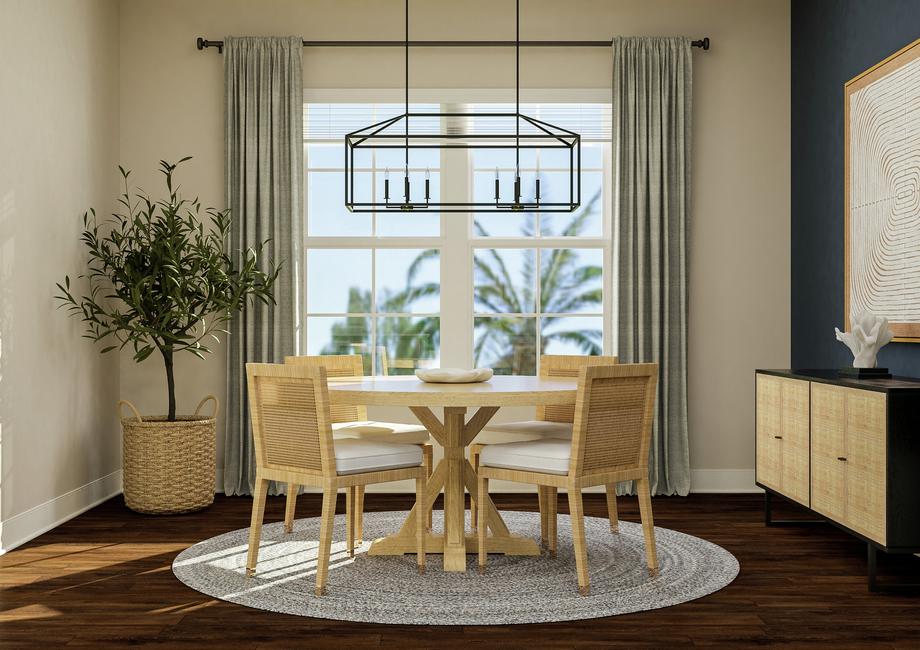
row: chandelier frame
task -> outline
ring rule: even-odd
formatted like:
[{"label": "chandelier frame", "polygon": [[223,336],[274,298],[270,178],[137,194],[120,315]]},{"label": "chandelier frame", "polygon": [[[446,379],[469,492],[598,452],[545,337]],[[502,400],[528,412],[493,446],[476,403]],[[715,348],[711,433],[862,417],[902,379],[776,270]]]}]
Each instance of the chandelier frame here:
[{"label": "chandelier frame", "polygon": [[[514,112],[414,112],[409,110],[409,1],[405,0],[405,110],[400,114],[351,132],[345,136],[345,206],[350,212],[365,213],[370,212],[432,210],[440,212],[494,213],[499,212],[541,212],[570,213],[578,209],[581,203],[581,137],[577,133],[524,114],[520,110],[520,0],[516,0],[516,99]],[[423,197],[417,188],[415,201],[410,176],[410,151],[423,149],[502,149],[515,151],[514,178],[511,196],[503,199],[499,176],[496,169],[494,201],[431,202],[429,172],[425,176]],[[385,150],[401,149],[405,151],[401,199],[390,197],[389,168],[385,174],[383,201],[374,194],[371,200],[357,200],[355,187],[356,155],[376,150]],[[544,201],[541,196],[541,179],[537,168],[533,198],[525,199],[522,192],[520,154],[522,150],[567,150],[568,195],[553,201]],[[497,132],[468,132],[463,126],[480,120],[513,123]],[[422,127],[431,122],[431,118],[437,118],[440,127],[437,132],[426,132]],[[446,122],[455,125],[453,129],[444,129]],[[411,120],[415,129],[409,129]]]}]

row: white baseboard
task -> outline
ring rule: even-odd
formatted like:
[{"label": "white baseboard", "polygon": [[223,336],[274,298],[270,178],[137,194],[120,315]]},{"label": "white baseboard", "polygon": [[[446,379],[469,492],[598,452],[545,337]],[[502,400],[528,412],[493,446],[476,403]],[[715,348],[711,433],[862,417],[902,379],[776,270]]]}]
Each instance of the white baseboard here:
[{"label": "white baseboard", "polygon": [[[755,485],[754,469],[691,469],[691,493],[759,493],[763,491]],[[414,493],[414,487],[408,482],[397,482],[370,486],[367,491],[375,493]],[[495,481],[490,488],[494,492],[517,493],[531,493],[536,491],[533,486],[499,481]],[[216,491],[223,494],[223,468],[218,468],[216,479]],[[585,493],[603,492],[602,486],[584,489]],[[320,489],[312,490],[308,488],[307,492],[320,492]]]},{"label": "white baseboard", "polygon": [[106,500],[122,492],[122,470],[120,469],[105,476],[0,522],[0,554],[7,552],[56,527],[92,508]]},{"label": "white baseboard", "polygon": [[691,493],[762,493],[762,490],[755,485],[755,473],[753,469],[691,469]]}]

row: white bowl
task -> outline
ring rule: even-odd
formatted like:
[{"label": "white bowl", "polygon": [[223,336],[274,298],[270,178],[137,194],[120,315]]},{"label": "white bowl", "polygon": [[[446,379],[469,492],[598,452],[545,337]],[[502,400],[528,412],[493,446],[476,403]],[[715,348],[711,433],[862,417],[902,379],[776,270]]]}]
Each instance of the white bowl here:
[{"label": "white bowl", "polygon": [[479,368],[471,370],[456,368],[430,368],[415,370],[415,375],[424,382],[429,383],[478,383],[488,381],[493,375],[493,370],[490,368]]}]

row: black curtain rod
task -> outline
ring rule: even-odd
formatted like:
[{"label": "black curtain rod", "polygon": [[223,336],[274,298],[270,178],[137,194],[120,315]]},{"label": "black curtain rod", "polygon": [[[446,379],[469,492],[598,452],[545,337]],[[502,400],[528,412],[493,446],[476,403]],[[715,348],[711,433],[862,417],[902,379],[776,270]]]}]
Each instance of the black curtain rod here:
[{"label": "black curtain rod", "polygon": [[[516,41],[446,40],[425,40],[421,41],[410,41],[409,45],[415,47],[512,47],[516,45]],[[405,47],[405,41],[304,41],[302,43],[304,47]],[[549,41],[522,41],[519,46],[526,47],[610,47],[613,41]],[[197,41],[197,50],[215,47],[221,53],[224,45],[223,40],[207,40],[198,36]],[[711,40],[707,37],[697,40],[690,41],[692,46],[704,50],[709,50]]]}]

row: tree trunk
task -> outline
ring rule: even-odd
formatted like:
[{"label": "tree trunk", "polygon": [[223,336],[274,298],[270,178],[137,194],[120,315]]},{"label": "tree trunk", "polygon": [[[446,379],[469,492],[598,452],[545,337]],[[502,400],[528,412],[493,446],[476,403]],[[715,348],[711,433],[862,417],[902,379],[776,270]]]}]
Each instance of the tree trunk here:
[{"label": "tree trunk", "polygon": [[173,348],[160,349],[164,359],[167,379],[168,397],[168,421],[175,421],[176,417],[176,405],[175,388],[173,358]]}]

